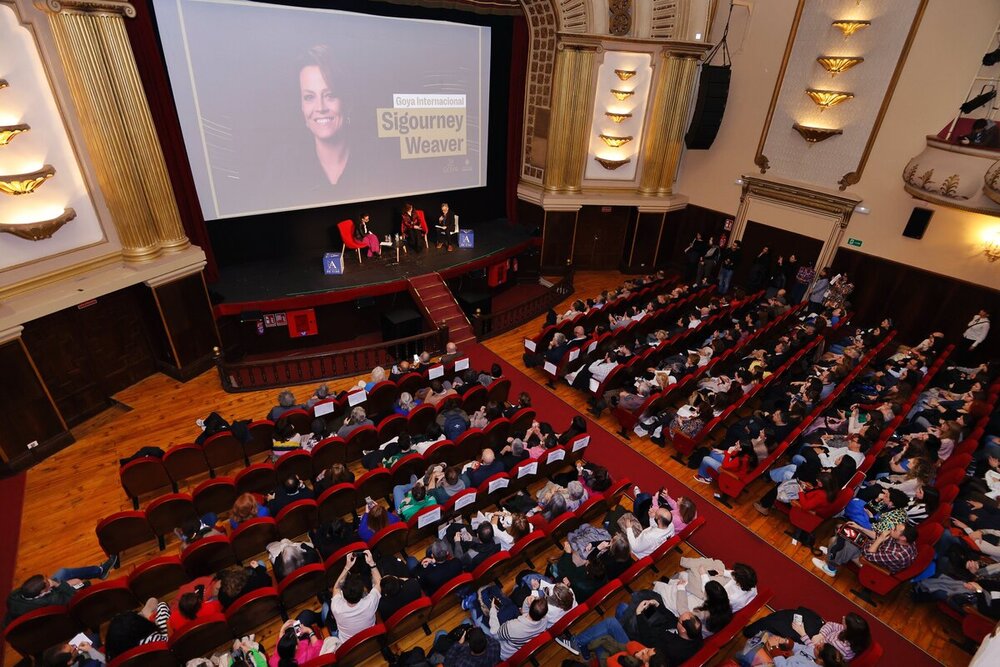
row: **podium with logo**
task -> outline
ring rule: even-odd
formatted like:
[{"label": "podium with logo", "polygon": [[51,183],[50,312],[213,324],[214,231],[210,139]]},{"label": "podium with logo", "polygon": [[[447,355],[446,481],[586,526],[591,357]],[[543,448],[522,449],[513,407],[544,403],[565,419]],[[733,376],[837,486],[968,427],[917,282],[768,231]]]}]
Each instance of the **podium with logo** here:
[{"label": "podium with logo", "polygon": [[469,249],[474,248],[474,230],[470,229],[459,229],[459,248],[467,248]]},{"label": "podium with logo", "polygon": [[338,275],[343,274],[343,259],[341,253],[334,253],[325,253],[323,259],[323,270],[326,275]]}]

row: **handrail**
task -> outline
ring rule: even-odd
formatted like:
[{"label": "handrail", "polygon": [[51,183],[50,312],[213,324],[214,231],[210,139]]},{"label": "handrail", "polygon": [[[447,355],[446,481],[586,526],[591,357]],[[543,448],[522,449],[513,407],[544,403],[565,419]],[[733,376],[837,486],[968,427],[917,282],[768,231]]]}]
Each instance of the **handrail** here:
[{"label": "handrail", "polygon": [[448,326],[442,325],[431,331],[408,337],[352,348],[302,356],[289,355],[252,361],[227,362],[222,351],[216,347],[213,356],[223,390],[234,393],[325,381],[342,377],[367,373],[376,366],[390,367],[397,360],[425,351],[434,354],[443,351],[449,338]]},{"label": "handrail", "polygon": [[574,293],[573,273],[571,269],[567,274],[549,288],[545,293],[503,310],[493,313],[484,314],[477,310],[470,319],[475,334],[478,339],[490,338],[501,334],[513,329],[542,314],[570,295]]}]

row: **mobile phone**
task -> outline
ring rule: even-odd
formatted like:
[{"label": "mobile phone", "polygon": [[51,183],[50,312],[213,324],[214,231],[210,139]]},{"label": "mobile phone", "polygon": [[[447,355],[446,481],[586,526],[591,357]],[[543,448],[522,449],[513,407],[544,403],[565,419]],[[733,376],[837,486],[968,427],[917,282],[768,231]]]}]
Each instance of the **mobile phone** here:
[{"label": "mobile phone", "polygon": [[418,354],[414,354],[413,357],[413,363],[419,363],[419,356]]},{"label": "mobile phone", "polygon": [[802,624],[803,620],[803,618],[801,614],[794,614],[793,619],[793,625],[798,624]]},{"label": "mobile phone", "polygon": [[297,620],[296,620],[292,622],[292,627],[296,629],[296,630],[300,628],[301,628],[301,621]]},{"label": "mobile phone", "polygon": [[373,505],[374,503],[373,498],[372,500],[371,496],[366,496],[365,501],[366,505]]}]

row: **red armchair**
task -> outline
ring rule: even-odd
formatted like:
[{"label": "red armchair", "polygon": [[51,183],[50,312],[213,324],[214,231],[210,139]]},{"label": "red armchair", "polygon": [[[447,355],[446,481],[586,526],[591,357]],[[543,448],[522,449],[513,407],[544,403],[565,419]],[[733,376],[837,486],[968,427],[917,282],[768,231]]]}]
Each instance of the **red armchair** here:
[{"label": "red armchair", "polygon": [[[367,248],[366,244],[355,241],[353,234],[354,222],[349,219],[336,223],[343,243],[342,252],[342,261],[347,249],[351,249],[356,250],[359,263],[362,264],[361,251],[362,248]],[[343,264],[346,271],[346,261]]]}]

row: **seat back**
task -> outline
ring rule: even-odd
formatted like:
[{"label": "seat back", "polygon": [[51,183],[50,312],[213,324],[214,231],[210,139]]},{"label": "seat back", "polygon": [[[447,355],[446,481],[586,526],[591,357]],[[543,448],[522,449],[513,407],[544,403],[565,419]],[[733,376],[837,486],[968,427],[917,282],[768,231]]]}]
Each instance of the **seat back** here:
[{"label": "seat back", "polygon": [[238,494],[234,479],[226,476],[207,480],[198,486],[192,493],[193,500],[196,512],[200,515],[208,513],[223,513],[231,510]]},{"label": "seat back", "polygon": [[510,434],[511,425],[509,420],[505,418],[501,418],[493,421],[483,429],[483,434],[485,441],[483,446],[493,449],[494,453],[498,453],[503,447],[507,445],[507,439]]},{"label": "seat back", "polygon": [[338,579],[341,573],[346,566],[346,558],[348,554],[359,551],[364,551],[370,547],[366,542],[358,541],[342,547],[326,558],[323,564],[328,584],[331,585]]},{"label": "seat back", "polygon": [[393,414],[381,420],[378,424],[378,440],[380,444],[384,443],[396,437],[407,430],[407,417],[399,414]]},{"label": "seat back", "polygon": [[175,484],[202,475],[208,475],[210,471],[202,450],[199,446],[192,444],[179,444],[168,449],[163,459],[163,464],[168,474]]},{"label": "seat back", "polygon": [[290,609],[315,596],[317,592],[325,587],[327,574],[323,565],[318,563],[303,566],[283,578],[277,588],[279,597],[285,609]]},{"label": "seat back", "polygon": [[312,449],[312,463],[313,471],[318,474],[321,470],[327,470],[335,463],[347,463],[346,454],[347,453],[346,444],[343,439],[336,436],[332,436],[321,441]]},{"label": "seat back", "polygon": [[284,413],[280,418],[290,424],[297,434],[304,435],[311,433],[311,425],[313,418],[311,412],[301,408],[295,408]]},{"label": "seat back", "polygon": [[387,381],[383,381],[375,384],[369,392],[365,404],[366,413],[373,422],[378,423],[380,417],[384,416],[391,412],[393,404],[397,397],[399,392],[398,387],[395,382]]},{"label": "seat back", "polygon": [[557,637],[561,635],[571,627],[578,620],[584,616],[590,611],[590,607],[584,603],[580,603],[567,612],[549,628],[549,632],[553,637]]},{"label": "seat back", "polygon": [[458,596],[454,594],[460,587],[472,585],[474,580],[470,573],[462,573],[462,574],[447,582],[439,588],[431,595],[432,605],[432,617],[438,617],[443,613],[458,605],[459,601]]},{"label": "seat back", "polygon": [[506,378],[499,378],[491,383],[487,389],[488,391],[487,402],[495,401],[502,406],[508,399],[511,386],[510,380]]},{"label": "seat back", "polygon": [[128,585],[127,579],[123,577],[109,581],[96,582],[77,591],[71,600],[69,606],[69,612],[81,626],[95,631],[99,631],[103,623],[111,619],[115,614],[133,609],[139,606],[139,602]]},{"label": "seat back", "polygon": [[234,555],[238,561],[245,561],[265,551],[267,544],[280,540],[278,525],[274,518],[267,517],[259,517],[242,522],[230,536],[230,542]]},{"label": "seat back", "polygon": [[544,648],[552,639],[552,635],[547,631],[542,633],[523,646],[506,661],[502,664],[513,666],[526,664],[533,656]]},{"label": "seat back", "polygon": [[519,410],[511,416],[511,422],[510,433],[516,437],[521,437],[531,426],[532,422],[535,418],[536,414],[534,409],[530,408],[524,408]]},{"label": "seat back", "polygon": [[259,420],[251,423],[248,427],[249,441],[243,444],[244,453],[248,459],[258,454],[269,452],[272,446],[274,425],[272,421],[268,420]]},{"label": "seat back", "polygon": [[190,576],[184,568],[179,557],[175,556],[165,556],[148,560],[137,567],[128,575],[127,582],[136,599],[144,601],[152,597],[161,598],[168,593],[175,591],[190,580]]},{"label": "seat back", "polygon": [[338,648],[336,652],[337,663],[347,665],[358,664],[379,652],[381,648],[380,642],[384,641],[386,630],[384,624],[377,624],[372,627],[355,634]]},{"label": "seat back", "polygon": [[47,606],[20,616],[9,623],[4,632],[4,641],[26,658],[38,655],[54,644],[71,639],[81,628],[65,606]]},{"label": "seat back", "polygon": [[363,475],[355,481],[355,486],[357,490],[356,498],[361,499],[369,496],[374,499],[381,498],[388,498],[392,490],[392,477],[390,471],[384,468],[376,468]]},{"label": "seat back", "polygon": [[346,439],[345,452],[345,460],[349,463],[355,461],[360,460],[363,451],[370,451],[377,448],[377,431],[374,426],[364,426],[353,431]]},{"label": "seat back", "polygon": [[138,497],[173,487],[173,482],[160,458],[154,457],[142,457],[129,462],[120,468],[119,473],[121,484],[126,493],[133,501],[134,505],[138,507]]},{"label": "seat back", "polygon": [[309,499],[304,499],[289,504],[280,511],[276,518],[279,534],[283,537],[291,539],[303,535],[318,525],[318,506],[315,500]]},{"label": "seat back", "polygon": [[310,480],[313,476],[313,461],[310,453],[303,450],[297,450],[282,454],[275,463],[275,473],[277,481],[284,480],[291,476],[296,476],[303,480]]},{"label": "seat back", "polygon": [[319,524],[325,524],[350,513],[356,509],[358,504],[355,485],[350,483],[341,483],[326,489],[317,500]]},{"label": "seat back", "polygon": [[273,587],[267,586],[250,592],[242,596],[232,603],[225,611],[225,617],[230,629],[234,636],[241,637],[253,632],[281,615],[282,609],[277,589]]},{"label": "seat back", "polygon": [[162,496],[151,502],[146,509],[146,517],[150,527],[155,535],[159,537],[169,534],[176,528],[181,526],[186,520],[198,517],[192,498],[189,494],[174,493]]},{"label": "seat back", "polygon": [[232,642],[233,635],[228,626],[224,615],[217,614],[193,621],[169,639],[169,648],[182,663],[212,653],[217,649]]},{"label": "seat back", "polygon": [[432,609],[432,602],[429,597],[423,596],[399,609],[390,618],[385,620],[389,641],[397,641],[416,629],[427,623]]},{"label": "seat back", "polygon": [[120,553],[130,548],[142,545],[155,540],[156,538],[148,522],[146,513],[139,511],[127,511],[110,515],[101,521],[97,526],[96,530],[98,541],[105,553],[110,555]]},{"label": "seat back", "polygon": [[426,404],[422,404],[411,410],[407,418],[407,429],[411,435],[417,435],[425,433],[431,422],[435,420],[437,415],[436,408],[432,405]]},{"label": "seat back", "polygon": [[465,393],[462,398],[462,409],[471,415],[486,404],[488,397],[488,390],[480,384]]},{"label": "seat back", "polygon": [[421,476],[427,468],[427,461],[421,454],[413,453],[406,456],[396,462],[392,467],[390,471],[392,475],[393,485],[409,483],[411,475]]},{"label": "seat back", "polygon": [[168,642],[162,641],[160,642],[153,642],[135,647],[116,657],[108,663],[109,667],[178,667],[177,657],[169,649]]},{"label": "seat back", "polygon": [[458,449],[460,459],[464,461],[470,461],[479,457],[486,441],[482,429],[469,429],[462,433],[455,441],[456,448]]},{"label": "seat back", "polygon": [[226,567],[236,564],[236,558],[228,537],[223,535],[202,538],[187,546],[181,553],[181,563],[191,578],[211,575]]},{"label": "seat back", "polygon": [[387,526],[376,533],[371,538],[368,543],[371,549],[376,550],[380,553],[385,555],[401,553],[407,544],[407,540],[409,531],[407,524],[401,522]]},{"label": "seat back", "polygon": [[238,494],[249,493],[264,494],[272,492],[277,487],[277,479],[274,466],[270,463],[258,463],[245,468],[236,475],[235,483]]},{"label": "seat back", "polygon": [[[224,431],[208,437],[202,445],[202,449],[209,467],[214,471],[218,471],[246,461],[246,455],[241,442],[229,431]],[[268,450],[271,446],[271,442],[268,442]]]}]

